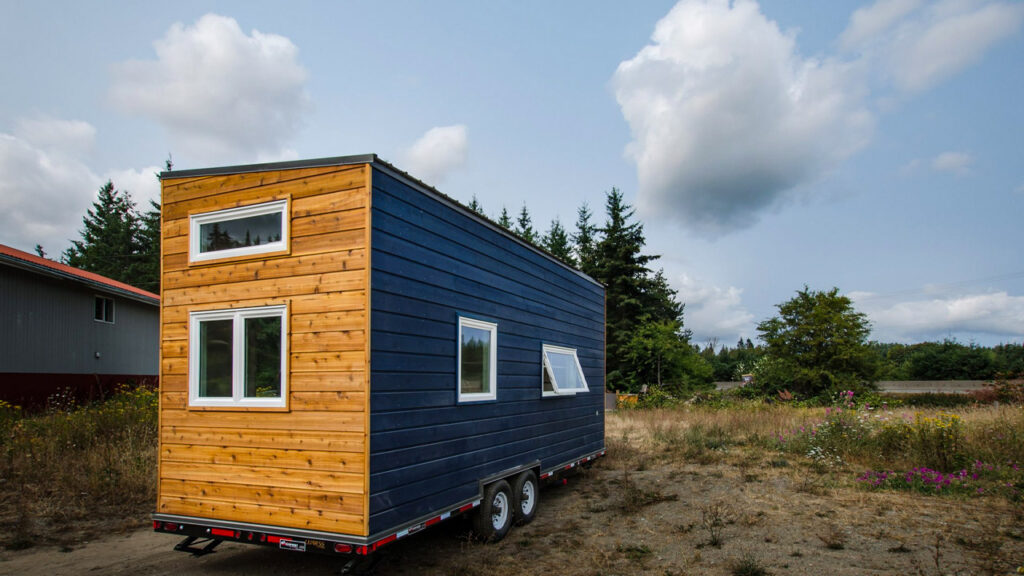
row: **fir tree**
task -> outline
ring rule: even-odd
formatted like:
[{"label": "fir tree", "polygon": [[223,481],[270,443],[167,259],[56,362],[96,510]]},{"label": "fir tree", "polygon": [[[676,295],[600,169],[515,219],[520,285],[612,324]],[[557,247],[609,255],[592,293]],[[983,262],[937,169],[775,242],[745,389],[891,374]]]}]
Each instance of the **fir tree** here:
[{"label": "fir tree", "polygon": [[575,258],[573,257],[571,244],[567,233],[557,217],[551,223],[549,230],[541,239],[542,246],[552,254],[567,264],[574,266],[576,265]]},{"label": "fir tree", "polygon": [[595,246],[592,276],[606,285],[606,364],[608,385],[613,389],[621,389],[634,385],[639,374],[642,355],[630,350],[633,334],[646,323],[679,323],[673,329],[686,344],[689,335],[682,328],[682,305],[675,301],[675,294],[661,273],[653,274],[647,265],[659,256],[642,254],[645,243],[642,224],[632,221],[635,212],[624,200],[621,192],[615,188],[606,194],[607,221],[600,231],[602,236]]},{"label": "fir tree", "polygon": [[526,205],[524,202],[516,222],[515,233],[528,242],[532,244],[536,243],[537,239],[537,236],[532,226],[532,220]]},{"label": "fir tree", "polygon": [[471,201],[468,206],[469,209],[476,213],[481,215],[485,215],[482,205],[479,203],[475,194],[472,197]]},{"label": "fir tree", "polygon": [[63,260],[66,264],[131,284],[135,283],[140,261],[140,220],[129,194],[115,189],[113,182],[109,181],[100,188],[97,199],[84,217],[80,240],[72,240],[72,246],[63,253]]},{"label": "fir tree", "polygon": [[587,203],[585,201],[578,211],[578,218],[576,224],[576,231],[572,236],[572,240],[575,245],[575,254],[579,268],[587,274],[594,275],[595,261],[595,248],[597,229],[591,222],[592,214]]},{"label": "fir tree", "polygon": [[160,204],[150,200],[150,209],[141,215],[139,235],[139,253],[140,261],[138,265],[138,273],[137,280],[130,283],[149,292],[159,293],[160,287],[160,258],[161,236],[161,219]]},{"label": "fir tree", "polygon": [[83,227],[80,240],[73,240],[71,245],[62,255],[62,261],[69,265],[105,276],[153,292],[159,291],[160,233],[160,214],[158,205],[151,202],[151,210],[140,215],[128,191],[120,191],[109,181],[100,188],[96,200],[83,218]]},{"label": "fir tree", "polygon": [[512,230],[512,221],[506,208],[503,206],[498,222],[499,225],[508,230]]}]

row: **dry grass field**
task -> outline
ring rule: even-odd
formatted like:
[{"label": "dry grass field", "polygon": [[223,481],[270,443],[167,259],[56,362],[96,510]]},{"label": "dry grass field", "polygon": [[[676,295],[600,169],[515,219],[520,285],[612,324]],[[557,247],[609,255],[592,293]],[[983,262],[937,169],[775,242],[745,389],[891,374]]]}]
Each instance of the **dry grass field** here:
[{"label": "dry grass field", "polygon": [[[490,576],[549,573],[569,576],[629,574],[671,575],[846,574],[1009,574],[1024,564],[1024,507],[1020,492],[1024,478],[1017,465],[1024,462],[1024,410],[1019,406],[975,406],[946,411],[891,408],[841,401],[831,408],[812,408],[738,401],[725,408],[687,406],[670,409],[626,410],[607,414],[607,457],[558,485],[545,487],[536,521],[514,529],[502,542],[487,545],[473,539],[466,520],[454,520],[383,548],[374,570],[375,574]],[[46,545],[0,555],[0,574],[41,573],[51,574],[248,574],[333,573],[339,568],[337,559],[238,545],[223,545],[216,554],[199,559],[171,551],[175,538],[142,530],[88,544],[79,539],[49,539],[65,548]],[[37,541],[45,544],[44,530],[86,526],[68,533],[88,534],[87,520],[34,518]],[[130,516],[107,520],[131,523],[138,508],[131,503],[123,509]],[[4,486],[8,523],[12,493]]]}]

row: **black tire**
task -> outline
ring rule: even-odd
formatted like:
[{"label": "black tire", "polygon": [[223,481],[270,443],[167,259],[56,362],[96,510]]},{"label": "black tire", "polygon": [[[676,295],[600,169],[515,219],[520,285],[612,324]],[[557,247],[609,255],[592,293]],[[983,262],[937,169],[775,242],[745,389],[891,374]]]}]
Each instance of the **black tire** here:
[{"label": "black tire", "polygon": [[539,486],[536,474],[529,470],[523,472],[516,477],[512,486],[513,504],[513,520],[515,525],[519,526],[527,524],[534,519],[539,505]]},{"label": "black tire", "polygon": [[513,512],[513,502],[512,491],[507,481],[499,480],[485,487],[483,498],[481,504],[477,510],[473,522],[474,530],[478,537],[487,542],[497,542],[504,538],[512,526]]}]

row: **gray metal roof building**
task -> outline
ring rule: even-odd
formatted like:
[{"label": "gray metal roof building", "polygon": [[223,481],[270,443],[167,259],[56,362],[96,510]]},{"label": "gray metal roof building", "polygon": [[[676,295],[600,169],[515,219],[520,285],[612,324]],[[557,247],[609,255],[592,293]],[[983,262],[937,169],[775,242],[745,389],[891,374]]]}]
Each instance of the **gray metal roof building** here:
[{"label": "gray metal roof building", "polygon": [[0,244],[0,374],[0,398],[20,405],[40,405],[50,395],[68,388],[81,399],[96,398],[115,384],[155,382],[158,373],[159,331],[159,296],[100,275],[81,270],[5,246]]}]

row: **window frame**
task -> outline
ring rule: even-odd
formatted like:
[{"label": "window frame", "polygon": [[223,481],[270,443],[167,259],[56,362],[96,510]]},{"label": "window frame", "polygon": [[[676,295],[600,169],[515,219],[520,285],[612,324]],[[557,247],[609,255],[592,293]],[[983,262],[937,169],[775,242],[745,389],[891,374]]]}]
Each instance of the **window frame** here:
[{"label": "window frame", "polygon": [[[541,387],[542,397],[559,397],[574,396],[579,393],[585,393],[589,392],[589,385],[578,358],[577,349],[542,343],[541,368]],[[571,355],[583,386],[582,388],[573,388],[560,391],[548,355],[549,352],[560,354]],[[544,380],[545,375],[549,376],[551,380],[553,391],[548,391],[544,389]]]},{"label": "window frame", "polygon": [[[110,297],[99,295],[98,294],[94,296],[94,321],[106,324],[115,324],[115,299]],[[96,317],[96,304],[103,300],[103,310],[102,317]],[[108,311],[107,304],[109,301],[109,318],[106,311]]]},{"label": "window frame", "polygon": [[[188,369],[189,407],[254,408],[286,408],[288,396],[288,322],[287,305],[268,306],[244,308],[192,311],[189,316],[189,348]],[[267,318],[278,317],[281,321],[280,382],[280,396],[271,398],[245,397],[245,319],[250,318]],[[232,393],[231,397],[199,397],[199,373],[201,346],[200,339],[200,322],[217,320],[232,320],[231,387]]]},{"label": "window frame", "polygon": [[[459,316],[458,330],[456,346],[456,390],[458,403],[465,403],[495,401],[497,397],[497,348],[498,324],[463,316]],[[490,332],[488,380],[490,385],[488,392],[473,392],[463,393],[462,388],[462,352],[463,330],[464,326]]]},{"label": "window frame", "polygon": [[[288,251],[289,245],[289,199],[283,199],[258,204],[190,215],[189,238],[189,263],[198,263],[229,258],[237,258],[268,253]],[[201,252],[201,226],[225,221],[265,215],[279,213],[281,220],[281,240],[257,245],[205,252]]]}]

